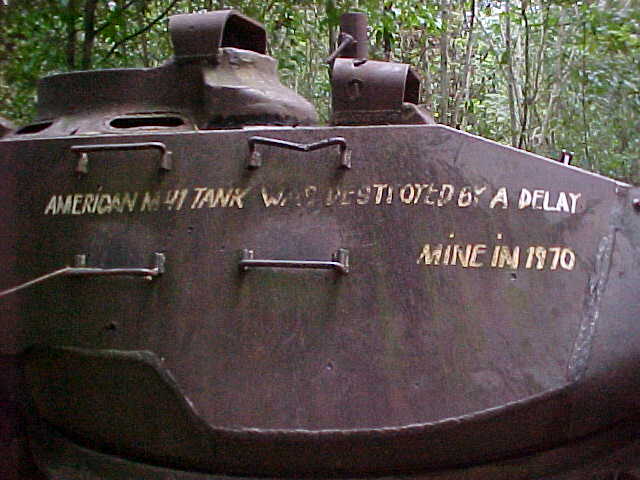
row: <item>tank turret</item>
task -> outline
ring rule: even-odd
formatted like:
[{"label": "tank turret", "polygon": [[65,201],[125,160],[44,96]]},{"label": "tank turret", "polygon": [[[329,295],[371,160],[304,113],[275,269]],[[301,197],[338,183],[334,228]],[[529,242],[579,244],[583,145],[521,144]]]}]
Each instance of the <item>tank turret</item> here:
[{"label": "tank turret", "polygon": [[308,125],[317,122],[315,110],[310,103],[279,82],[274,59],[266,55],[266,33],[262,25],[232,10],[171,16],[169,28],[175,51],[174,57],[158,68],[132,68],[74,72],[54,75],[41,79],[38,88],[37,121],[16,131],[16,135],[30,134],[29,138],[103,133],[114,134],[135,131],[181,131],[239,127],[249,125]]}]

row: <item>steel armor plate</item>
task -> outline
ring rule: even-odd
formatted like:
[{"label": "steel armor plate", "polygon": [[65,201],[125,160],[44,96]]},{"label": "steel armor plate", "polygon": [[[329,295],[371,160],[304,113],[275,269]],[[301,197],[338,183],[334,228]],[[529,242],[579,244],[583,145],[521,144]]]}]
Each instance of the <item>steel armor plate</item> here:
[{"label": "steel armor plate", "polygon": [[[37,409],[44,419],[83,445],[156,464],[208,472],[251,474],[367,474],[423,470],[475,463],[550,448],[624,418],[637,402],[628,395],[638,382],[630,358],[621,355],[638,343],[628,320],[638,315],[638,306],[629,300],[621,320],[617,296],[608,293],[607,284],[637,282],[627,260],[638,247],[628,186],[439,125],[325,128],[273,128],[201,132],[0,141],[0,204],[16,206],[6,214],[24,240],[7,242],[19,259],[12,278],[26,280],[83,260],[84,268],[152,270],[162,253],[165,271],[157,275],[64,275],[20,294],[16,344],[5,349],[30,349],[26,369]],[[295,151],[257,142],[249,153],[252,136],[308,144],[341,137],[349,150],[340,155],[340,143],[313,151]],[[614,360],[621,385],[611,387],[597,416],[593,410]],[[596,330],[605,328],[602,343],[594,340]],[[351,168],[343,168],[344,154],[351,154]],[[246,167],[259,156],[259,168]],[[340,248],[347,257],[331,258]]]}]

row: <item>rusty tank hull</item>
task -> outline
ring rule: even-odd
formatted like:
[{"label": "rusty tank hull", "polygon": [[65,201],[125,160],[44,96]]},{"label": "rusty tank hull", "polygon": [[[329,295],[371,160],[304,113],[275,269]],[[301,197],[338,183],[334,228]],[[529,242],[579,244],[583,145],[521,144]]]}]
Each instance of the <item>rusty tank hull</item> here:
[{"label": "rusty tank hull", "polygon": [[[205,113],[184,108],[177,115],[186,121],[152,126],[131,121],[112,123],[129,112],[109,110],[109,120],[47,120],[0,139],[0,214],[4,235],[0,248],[7,288],[37,277],[38,283],[4,297],[0,306],[5,334],[1,342],[3,413],[9,420],[2,434],[6,479],[93,479],[334,478],[536,479],[635,478],[638,438],[640,332],[635,325],[640,309],[634,295],[640,276],[635,260],[640,249],[639,191],[634,187],[440,125],[314,126],[247,125],[216,130]],[[283,116],[278,109],[274,124],[314,116],[297,108]],[[349,119],[381,118],[366,105]]]},{"label": "rusty tank hull", "polygon": [[[15,334],[26,353],[26,371],[34,408],[47,424],[83,446],[158,466],[222,474],[286,476],[355,476],[439,470],[550,450],[628,420],[637,410],[633,286],[636,274],[628,260],[637,246],[634,191],[625,185],[439,126],[397,127],[390,126],[262,130],[55,139],[27,142],[2,142],[3,160],[13,173],[2,177],[14,187],[16,245],[15,278],[28,278],[72,264],[77,254],[87,255],[87,268],[153,268],[155,253],[165,255],[164,273],[157,277],[67,275],[22,292]],[[340,136],[351,149],[351,169],[340,168],[340,149],[299,153],[261,145],[262,166],[249,171],[250,139],[256,136],[309,144]],[[116,150],[92,153],[88,174],[77,178],[75,146],[159,142],[173,152],[173,170],[159,172],[157,152]],[[325,262],[322,269],[245,266],[246,250],[254,250],[254,259]],[[348,249],[348,273],[335,268],[331,253]]]}]

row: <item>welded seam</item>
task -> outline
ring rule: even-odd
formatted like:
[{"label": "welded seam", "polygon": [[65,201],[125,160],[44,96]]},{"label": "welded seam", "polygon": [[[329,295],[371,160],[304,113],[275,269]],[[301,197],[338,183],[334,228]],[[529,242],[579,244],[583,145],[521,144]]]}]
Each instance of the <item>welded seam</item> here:
[{"label": "welded seam", "polygon": [[[600,306],[608,281],[617,227],[613,225],[609,228],[609,233],[602,238],[598,246],[594,268],[594,273],[589,277],[588,290],[578,334],[574,343],[572,352],[567,369],[567,381],[576,382],[582,379],[586,373],[592,345],[600,314]],[[614,213],[612,216],[614,220],[619,216]]]}]

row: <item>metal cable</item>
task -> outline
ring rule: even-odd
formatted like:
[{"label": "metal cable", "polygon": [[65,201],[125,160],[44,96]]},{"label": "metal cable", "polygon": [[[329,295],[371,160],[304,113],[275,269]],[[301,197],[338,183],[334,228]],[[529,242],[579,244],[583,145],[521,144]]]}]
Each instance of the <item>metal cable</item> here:
[{"label": "metal cable", "polygon": [[34,285],[45,281],[60,275],[63,275],[74,268],[68,266],[61,269],[57,270],[36,278],[12,288],[0,292],[0,298],[16,292]]}]

